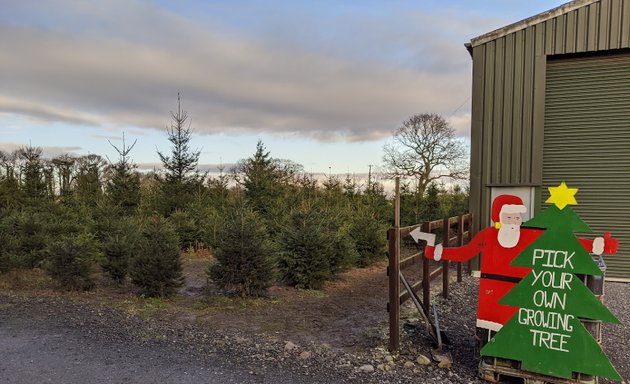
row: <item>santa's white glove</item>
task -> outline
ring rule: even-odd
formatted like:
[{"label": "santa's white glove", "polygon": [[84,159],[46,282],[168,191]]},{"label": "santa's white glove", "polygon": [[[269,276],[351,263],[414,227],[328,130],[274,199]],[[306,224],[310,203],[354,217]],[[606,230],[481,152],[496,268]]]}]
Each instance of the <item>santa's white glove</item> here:
[{"label": "santa's white glove", "polygon": [[596,237],[593,242],[592,247],[592,253],[596,254],[597,255],[601,255],[604,251],[604,247],[605,243],[603,237]]},{"label": "santa's white glove", "polygon": [[435,246],[434,253],[434,260],[437,261],[441,260],[442,256],[443,247],[442,244],[439,244]]}]

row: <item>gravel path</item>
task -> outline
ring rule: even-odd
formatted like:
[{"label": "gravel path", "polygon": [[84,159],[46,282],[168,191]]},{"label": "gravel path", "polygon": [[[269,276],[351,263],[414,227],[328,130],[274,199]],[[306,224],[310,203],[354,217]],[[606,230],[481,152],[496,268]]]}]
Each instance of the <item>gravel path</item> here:
[{"label": "gravel path", "polygon": [[[435,363],[425,366],[415,362],[419,355],[430,356],[430,342],[410,309],[406,310],[408,317],[403,323],[402,349],[399,355],[392,356],[386,351],[387,339],[386,328],[381,329],[379,346],[345,352],[326,343],[313,343],[295,346],[288,345],[284,336],[263,334],[253,337],[248,333],[183,323],[174,323],[162,320],[146,320],[98,305],[54,297],[28,297],[0,292],[0,383],[187,383],[453,383],[484,383],[477,378],[478,359],[473,338],[478,280],[466,277],[463,283],[451,285],[451,296],[448,300],[436,299],[441,320],[452,343],[449,348],[455,361],[451,369],[440,369]],[[630,284],[606,283],[606,303],[624,325],[607,325],[604,329],[604,347],[613,364],[627,381],[630,376],[630,312],[626,310],[630,298]],[[375,372],[362,372],[369,369],[369,364]]]},{"label": "gravel path", "polygon": [[0,383],[191,383],[323,383],[344,382],[334,371],[314,375],[308,364],[299,365],[297,360],[285,361],[283,350],[273,346],[242,340],[237,336],[202,333],[196,329],[149,322],[133,317],[127,317],[109,309],[92,307],[57,298],[43,298],[37,299],[0,296]]},{"label": "gravel path", "polygon": [[12,383],[128,383],[133,382],[154,383],[158,382],[173,383],[197,383],[201,382],[216,383],[239,383],[248,380],[246,372],[241,369],[236,369],[216,360],[203,364],[187,361],[180,355],[160,345],[129,343],[117,345],[92,340],[84,335],[78,335],[71,329],[63,327],[52,329],[39,325],[32,324],[0,330],[0,343],[3,349],[3,358],[0,364],[0,381]]}]

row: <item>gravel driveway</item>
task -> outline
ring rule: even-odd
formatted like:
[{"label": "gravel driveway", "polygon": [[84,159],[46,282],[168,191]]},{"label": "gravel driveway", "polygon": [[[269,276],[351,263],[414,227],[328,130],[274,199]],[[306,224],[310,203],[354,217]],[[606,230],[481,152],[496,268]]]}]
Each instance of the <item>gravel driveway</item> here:
[{"label": "gravel driveway", "polygon": [[[386,351],[387,340],[386,325],[382,326],[377,347],[345,351],[322,341],[287,348],[285,336],[281,334],[253,336],[249,333],[179,322],[144,319],[95,304],[56,297],[37,297],[0,293],[0,383],[213,383],[455,383],[459,384],[484,383],[477,378],[477,358],[473,336],[478,279],[466,277],[463,283],[451,285],[451,296],[448,300],[436,299],[441,320],[452,343],[449,348],[454,358],[453,369],[438,368],[436,364],[420,365],[415,361],[420,354],[430,356],[430,342],[410,310],[403,326],[401,354],[392,356]],[[626,382],[630,377],[630,313],[627,309],[630,302],[630,284],[606,283],[606,304],[619,318],[624,325],[606,325],[604,329],[604,349]]]},{"label": "gravel driveway", "polygon": [[193,330],[149,322],[133,317],[126,317],[112,310],[98,309],[57,298],[43,298],[37,299],[0,296],[0,383],[175,383],[323,383],[344,382],[344,377],[338,377],[332,372],[322,372],[315,377],[307,364],[303,367],[294,361],[282,362],[283,352],[261,344],[248,345],[248,341],[239,339],[233,335],[225,336],[202,334]]},{"label": "gravel driveway", "polygon": [[80,335],[72,329],[65,327],[51,328],[43,324],[30,324],[0,329],[0,343],[3,357],[0,363],[0,381],[11,383],[129,383],[133,382],[144,383],[201,383],[240,383],[250,379],[242,369],[236,369],[214,359],[203,363],[187,361],[182,355],[163,345],[144,345],[131,342],[123,345],[114,345],[92,340],[86,335]]}]

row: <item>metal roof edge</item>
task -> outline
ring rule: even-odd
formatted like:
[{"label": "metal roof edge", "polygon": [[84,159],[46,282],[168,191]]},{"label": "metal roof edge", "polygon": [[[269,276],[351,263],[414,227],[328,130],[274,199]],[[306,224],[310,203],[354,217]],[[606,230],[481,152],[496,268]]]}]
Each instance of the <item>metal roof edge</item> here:
[{"label": "metal roof edge", "polygon": [[477,46],[499,38],[509,34],[536,24],[541,23],[553,18],[580,8],[602,0],[574,0],[547,11],[541,13],[492,31],[471,39],[470,43],[473,48]]}]

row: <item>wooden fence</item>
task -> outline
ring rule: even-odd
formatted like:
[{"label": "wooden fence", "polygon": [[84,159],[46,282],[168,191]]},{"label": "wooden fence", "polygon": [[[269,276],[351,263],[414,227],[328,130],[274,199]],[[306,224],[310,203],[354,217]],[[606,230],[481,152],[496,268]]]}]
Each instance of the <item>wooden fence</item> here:
[{"label": "wooden fence", "polygon": [[[389,313],[389,328],[390,336],[389,347],[390,351],[398,351],[400,340],[400,308],[402,304],[411,298],[412,293],[406,290],[401,292],[400,280],[404,278],[403,271],[414,265],[422,263],[422,280],[410,283],[410,288],[415,293],[422,289],[422,299],[421,304],[426,316],[430,319],[430,282],[442,275],[442,295],[448,299],[449,272],[450,266],[449,261],[445,260],[438,262],[424,258],[424,253],[423,249],[416,253],[401,260],[400,255],[400,247],[401,239],[406,236],[417,227],[421,227],[421,231],[434,233],[441,230],[441,243],[445,246],[462,246],[471,239],[473,231],[473,217],[471,213],[439,220],[429,221],[412,226],[400,228],[399,199],[395,200],[395,226],[389,229],[387,234],[389,245],[388,249],[389,263],[387,271],[389,278],[389,300],[387,308]],[[462,282],[462,263],[457,263],[457,281]],[[431,271],[431,265],[440,265],[439,267]],[[471,263],[468,262],[468,273],[471,273]]]}]

